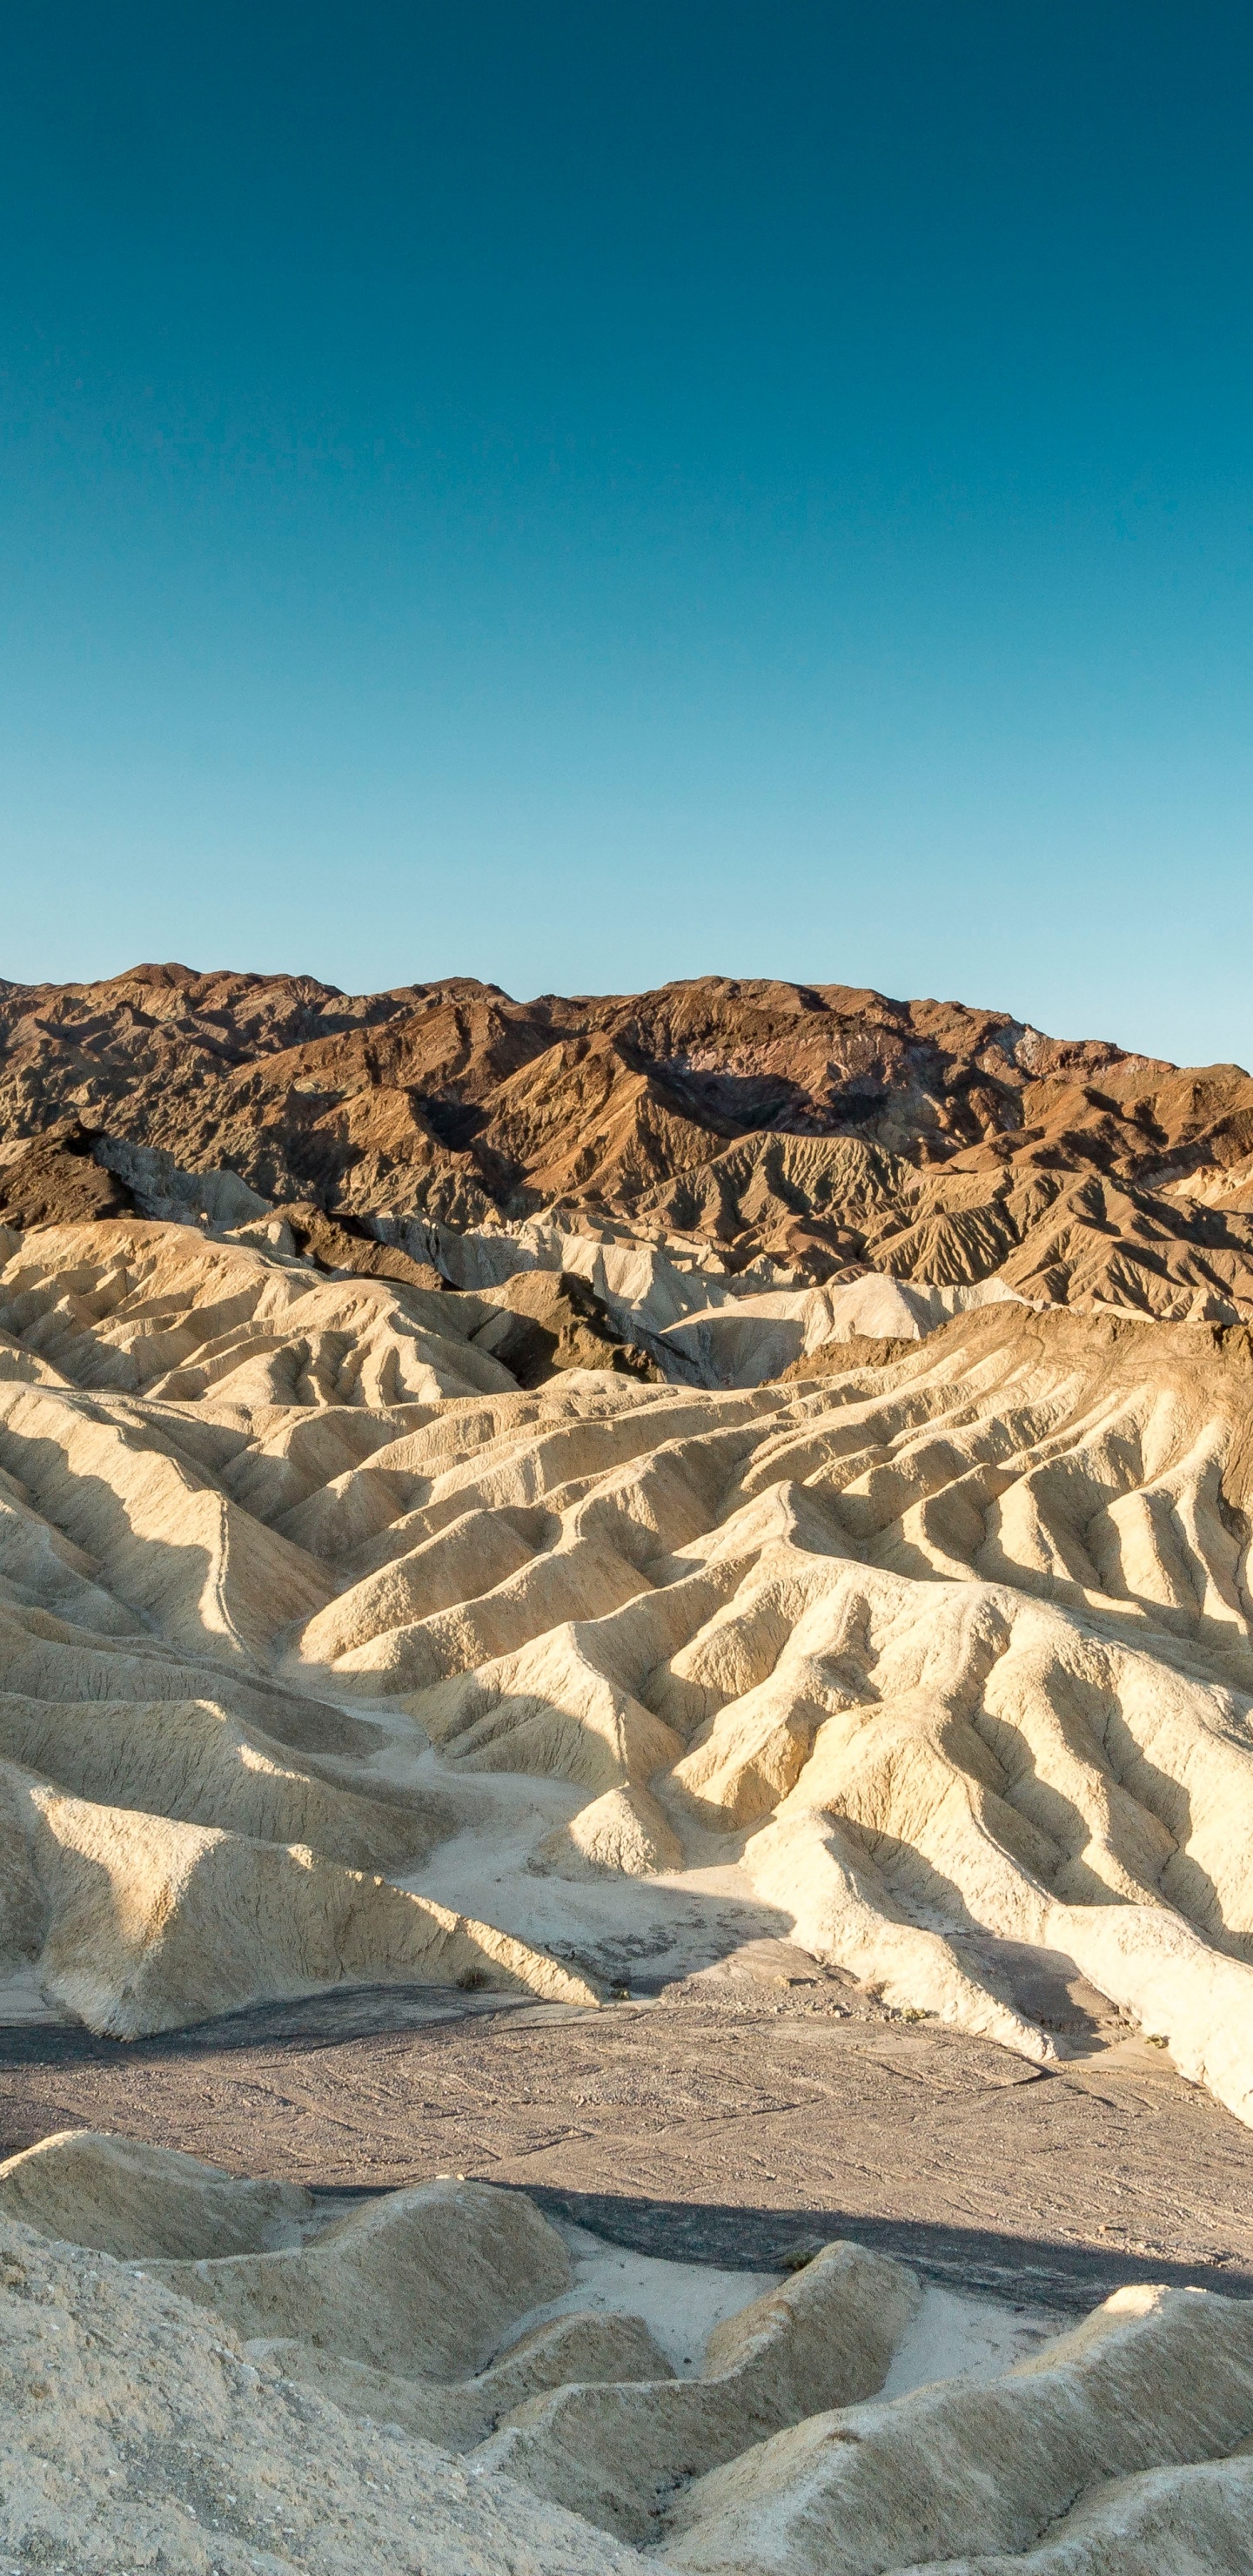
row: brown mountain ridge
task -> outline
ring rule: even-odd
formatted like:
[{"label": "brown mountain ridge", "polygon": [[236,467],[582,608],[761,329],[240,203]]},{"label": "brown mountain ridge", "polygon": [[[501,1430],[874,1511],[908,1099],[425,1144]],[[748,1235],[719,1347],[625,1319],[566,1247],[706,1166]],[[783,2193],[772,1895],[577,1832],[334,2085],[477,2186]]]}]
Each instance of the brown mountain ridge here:
[{"label": "brown mountain ridge", "polygon": [[462,1229],[559,1210],[567,1224],[702,1238],[735,1270],[763,1253],[803,1280],[826,1281],[870,1267],[921,1283],[968,1284],[995,1276],[1038,1303],[1104,1303],[1159,1315],[1229,1321],[1253,1313],[1253,1080],[1235,1064],[1183,1069],[1099,1041],[1061,1042],[1004,1013],[931,1000],[897,1001],[869,989],[704,977],[638,995],[511,998],[498,987],[459,977],[353,998],[313,979],[148,965],[91,985],[0,986],[0,1215],[17,1224],[118,1213],[117,1184],[83,1151],[99,1133],[167,1150],[184,1170],[232,1169],[275,1205],[302,1204],[344,1217],[419,1216]]}]

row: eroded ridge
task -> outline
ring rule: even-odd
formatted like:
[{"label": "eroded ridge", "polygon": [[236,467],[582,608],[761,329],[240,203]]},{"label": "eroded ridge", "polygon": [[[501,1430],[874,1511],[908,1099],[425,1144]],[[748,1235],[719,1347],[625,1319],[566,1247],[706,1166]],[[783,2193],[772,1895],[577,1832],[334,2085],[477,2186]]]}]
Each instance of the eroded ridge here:
[{"label": "eroded ridge", "polygon": [[[692,1906],[710,1884],[904,2009],[933,2013],[1043,2060],[1060,2045],[1034,2012],[1022,1959],[1059,1953],[1244,2119],[1253,2119],[1253,1691],[1247,1522],[1253,1365],[1244,1329],[1147,1325],[995,1305],[957,1319],[890,1364],[718,1393],[575,1368],[529,1395],[466,1338],[462,1299],[373,1279],[336,1279],[185,1227],[122,1221],[28,1231],[0,1275],[0,1706],[5,1970],[100,2029],[127,2035],[342,1980],[462,1982],[592,2004],[604,1961],[550,1931],[562,1885]],[[480,1911],[481,1857],[506,1825],[528,1856]]]},{"label": "eroded ridge", "polygon": [[[182,2155],[98,2134],[58,2136],[0,2166],[0,2368],[4,2381],[0,2538],[22,2565],[141,2566],[238,2576],[260,2564],[337,2576],[376,2563],[423,2576],[532,2576],[659,2565],[715,2576],[925,2576],[941,2567],[971,2576],[1116,2576],[1246,2569],[1253,2486],[1253,2301],[1150,2286],[1121,2290],[1068,2332],[1038,2325],[1024,2351],[977,2364],[926,2342],[928,2293],[907,2267],[849,2241],[828,2244],[792,2276],[759,2285],[722,2275],[723,2315],[674,2365],[642,2311],[585,2303],[594,2268],[522,2193],[449,2180],[398,2191],[335,2215],[308,2193],[234,2177]],[[683,2267],[657,2262],[668,2300]]]}]

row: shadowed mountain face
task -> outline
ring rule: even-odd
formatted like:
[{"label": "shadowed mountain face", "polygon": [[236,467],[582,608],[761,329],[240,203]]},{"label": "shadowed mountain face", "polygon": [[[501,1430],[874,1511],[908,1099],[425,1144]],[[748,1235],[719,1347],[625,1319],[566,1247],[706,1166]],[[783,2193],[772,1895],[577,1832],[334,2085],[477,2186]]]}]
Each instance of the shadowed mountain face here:
[{"label": "shadowed mountain face", "polygon": [[1098,1042],[1058,1042],[1003,1014],[846,988],[704,978],[641,995],[513,1001],[497,988],[461,978],[353,999],[309,978],[211,974],[151,964],[93,986],[0,986],[0,1144],[19,1222],[87,1213],[78,1203],[59,1209],[41,1177],[38,1216],[23,1218],[16,1172],[25,1145],[67,1121],[168,1151],[182,1169],[231,1168],[273,1203],[307,1202],[346,1213],[420,1215],[462,1228],[557,1206],[578,1218],[703,1237],[737,1265],[763,1252],[816,1281],[868,1266],[923,1283],[966,1284],[996,1275],[1037,1303],[1112,1304],[1169,1317],[1230,1321],[1253,1312],[1253,1081],[1237,1066],[1184,1070]]}]

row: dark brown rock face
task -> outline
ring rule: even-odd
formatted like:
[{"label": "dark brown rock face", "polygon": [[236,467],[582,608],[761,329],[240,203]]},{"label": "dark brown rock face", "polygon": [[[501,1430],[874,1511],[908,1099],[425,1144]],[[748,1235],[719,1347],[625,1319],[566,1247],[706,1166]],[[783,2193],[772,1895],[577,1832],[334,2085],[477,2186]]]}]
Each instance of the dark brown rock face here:
[{"label": "dark brown rock face", "polygon": [[402,1249],[378,1242],[359,1220],[329,1215],[314,1202],[305,1201],[276,1206],[275,1217],[286,1221],[297,1251],[328,1272],[346,1271],[380,1278],[432,1292],[442,1292],[445,1282],[432,1264],[419,1261]]},{"label": "dark brown rock face", "polygon": [[[920,1281],[971,1282],[997,1271],[1030,1296],[1058,1303],[1090,1296],[1156,1313],[1221,1313],[1253,1293],[1253,1081],[1237,1066],[1181,1070],[1098,1041],[1058,1042],[1001,1013],[841,987],[703,978],[640,995],[512,1000],[497,988],[458,978],[354,999],[312,980],[146,966],[92,987],[0,987],[0,1139],[44,1141],[66,1118],[169,1151],[183,1168],[230,1167],[276,1204],[352,1216],[420,1213],[457,1226],[553,1207],[705,1236],[736,1265],[765,1250],[815,1281],[863,1263]],[[37,1199],[35,1167],[19,1189],[16,1164],[3,1166],[23,1208]]]},{"label": "dark brown rock face", "polygon": [[73,1117],[23,1145],[0,1169],[0,1222],[15,1228],[46,1224],[65,1224],[132,1214],[135,1201],[123,1181],[93,1160],[94,1134]]},{"label": "dark brown rock face", "polygon": [[569,1369],[607,1370],[645,1380],[656,1380],[661,1372],[642,1350],[626,1344],[613,1326],[602,1303],[585,1281],[569,1272],[530,1270],[518,1273],[490,1295],[498,1311],[474,1336],[475,1343],[504,1364],[527,1391],[547,1383],[555,1373]]}]

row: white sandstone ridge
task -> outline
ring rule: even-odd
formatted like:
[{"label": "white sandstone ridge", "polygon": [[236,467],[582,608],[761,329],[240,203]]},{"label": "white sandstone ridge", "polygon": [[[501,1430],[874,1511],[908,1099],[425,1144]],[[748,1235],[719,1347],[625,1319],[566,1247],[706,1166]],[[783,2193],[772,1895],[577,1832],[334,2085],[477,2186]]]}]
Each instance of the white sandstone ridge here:
[{"label": "white sandstone ridge", "polygon": [[[1025,2357],[1005,2316],[972,2370],[969,2346],[946,2357],[920,2330],[930,2298],[907,2267],[852,2243],[832,2243],[785,2282],[693,2293],[685,2334],[691,2375],[678,2376],[644,2313],[668,2264],[622,2264],[623,2305],[579,2306],[588,2239],[550,2224],[520,2192],[446,2181],[387,2194],[338,2218],[294,2187],[239,2180],[175,2152],[90,2134],[58,2136],[0,2166],[0,2536],[7,2563],[106,2572],[156,2564],[175,2576],[296,2568],[330,2576],[381,2566],[414,2576],[619,2576],[642,2561],[722,2576],[987,2576],[1193,2576],[1246,2569],[1253,2490],[1253,2301],[1149,2286],[1122,2290],[1074,2329],[1035,2328]],[[719,2319],[700,2341],[691,2329],[700,2311]]]},{"label": "white sandstone ridge", "polygon": [[1061,1959],[1243,2120],[1253,2122],[1253,1667],[1249,1560],[1253,1379],[1242,1334],[987,1304],[883,1363],[746,1388],[708,1389],[573,1367],[530,1394],[453,1330],[462,1300],[373,1278],[338,1277],[184,1226],[130,1220],[27,1231],[0,1272],[0,1966],[18,2012],[63,2010],[122,2037],[340,1983],[437,1983],[592,2005],[647,1957],[678,1978],[746,1939],[790,1938],[886,1997],[1042,2061],[1070,2046],[1045,2025],[1030,1962]]},{"label": "white sandstone ridge", "polygon": [[[792,1271],[764,1256],[736,1271],[702,1239],[613,1223],[564,1226],[552,1215],[460,1231],[426,1219],[379,1214],[368,1220],[375,1235],[435,1268],[453,1288],[492,1301],[493,1292],[525,1270],[575,1273],[601,1298],[617,1331],[656,1360],[670,1379],[714,1388],[760,1384],[833,1343],[857,1336],[916,1340],[957,1314],[1021,1294],[994,1276],[974,1284],[922,1284],[871,1268],[824,1288],[805,1287]],[[294,1261],[295,1245],[269,1203],[230,1170],[183,1172],[163,1150],[107,1137],[97,1149],[99,1160],[122,1177],[150,1218],[202,1227],[227,1239],[251,1241]]]},{"label": "white sandstone ridge", "polygon": [[566,1230],[551,1218],[538,1218],[460,1234],[421,1219],[377,1220],[378,1231],[433,1263],[452,1285],[490,1298],[493,1289],[527,1268],[571,1272],[586,1280],[603,1301],[616,1327],[657,1359],[671,1378],[713,1388],[759,1385],[834,1342],[861,1336],[917,1340],[950,1318],[993,1302],[1024,1300],[994,1277],[973,1285],[922,1285],[873,1270],[823,1289],[798,1286],[789,1272],[762,1258],[737,1273],[724,1269],[698,1238],[645,1239],[619,1228]]},{"label": "white sandstone ridge", "polygon": [[1019,2567],[1035,2576],[1142,2576],[1149,2567],[1184,2572],[1246,2565],[1253,2464],[1247,2447],[1253,2396],[1253,2302],[1216,2299],[1204,2292],[1134,2287],[1119,2291],[1077,2328],[978,2393],[944,2381],[904,2399],[818,2416],[691,2482],[673,2504],[662,2547],[670,2565],[715,2576],[880,2576],[885,2569],[946,2569],[959,2576],[1002,2576]]}]

